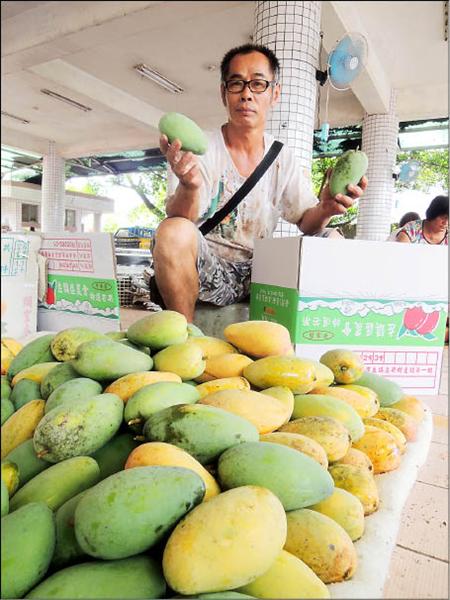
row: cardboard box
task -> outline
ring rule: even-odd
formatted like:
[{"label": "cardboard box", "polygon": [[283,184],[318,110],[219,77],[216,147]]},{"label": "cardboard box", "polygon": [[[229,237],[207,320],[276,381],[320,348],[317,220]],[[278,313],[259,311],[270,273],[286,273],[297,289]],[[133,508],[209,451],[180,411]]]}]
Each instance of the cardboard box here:
[{"label": "cardboard box", "polygon": [[257,240],[255,244],[251,288],[250,319],[262,319],[281,323],[288,328],[298,356],[317,359],[328,350],[336,348],[350,349],[360,354],[368,370],[398,383],[409,394],[438,394],[445,330],[448,308],[447,274],[448,270],[448,248],[443,246],[405,244],[359,240],[345,240],[304,237]]},{"label": "cardboard box", "polygon": [[40,236],[36,234],[1,233],[1,336],[19,339],[36,332],[37,320],[38,255],[38,251],[41,243]]},{"label": "cardboard box", "polygon": [[101,332],[118,331],[120,326],[119,302],[116,275],[116,266],[112,235],[104,233],[60,233],[56,234],[42,234],[42,241],[39,253],[47,259],[44,285],[46,289],[38,304],[38,330],[58,331],[66,328],[82,326]]}]

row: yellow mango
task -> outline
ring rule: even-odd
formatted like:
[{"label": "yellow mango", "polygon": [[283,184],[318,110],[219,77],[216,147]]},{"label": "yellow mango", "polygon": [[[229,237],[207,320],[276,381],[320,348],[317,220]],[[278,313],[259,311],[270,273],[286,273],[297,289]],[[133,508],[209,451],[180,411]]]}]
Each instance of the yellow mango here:
[{"label": "yellow mango", "polygon": [[189,453],[174,445],[162,442],[151,442],[141,444],[130,453],[125,464],[124,469],[147,466],[174,466],[187,468],[197,473],[204,481],[206,488],[205,495],[203,501],[207,501],[220,493],[219,485],[211,474],[193,457]]},{"label": "yellow mango", "polygon": [[168,381],[181,383],[182,381],[180,376],[174,373],[159,371],[143,371],[125,375],[110,384],[104,391],[107,393],[117,394],[125,404],[133,394],[144,386],[163,381]]},{"label": "yellow mango", "polygon": [[213,357],[225,354],[234,353],[238,353],[237,349],[227,342],[219,338],[208,336],[203,336],[201,337],[189,337],[186,343],[194,345],[202,350],[204,360],[207,360]]},{"label": "yellow mango", "polygon": [[347,386],[341,385],[340,386],[324,387],[317,387],[309,393],[316,394],[321,394],[337,398],[345,402],[354,408],[361,418],[373,416],[379,410],[379,403],[377,395],[372,391],[372,395],[367,394],[363,394],[353,389],[349,389]]},{"label": "yellow mango", "polygon": [[332,464],[328,470],[334,481],[336,487],[343,489],[356,496],[362,503],[364,510],[364,515],[366,516],[374,512],[378,509],[380,500],[375,480],[372,474],[366,468],[350,464]]},{"label": "yellow mango", "polygon": [[334,349],[327,352],[320,357],[320,362],[330,368],[333,372],[336,383],[349,384],[357,381],[365,371],[365,366],[359,355],[352,351],[341,349]]},{"label": "yellow mango", "polygon": [[288,387],[284,386],[274,386],[261,391],[261,393],[271,396],[277,399],[285,405],[289,416],[286,418],[285,423],[289,422],[294,408],[294,395]]},{"label": "yellow mango", "polygon": [[10,416],[1,428],[1,460],[15,448],[23,442],[33,437],[34,432],[38,424],[44,415],[45,400],[33,400],[27,403]]},{"label": "yellow mango", "polygon": [[416,439],[418,424],[414,418],[407,413],[391,407],[385,407],[387,408],[382,408],[373,416],[376,418],[388,421],[397,427],[404,435],[407,441],[413,441]]},{"label": "yellow mango", "polygon": [[330,594],[328,589],[324,583],[320,580],[311,568],[307,566],[304,562],[289,552],[282,550],[269,569],[262,575],[250,583],[237,589],[239,591],[257,598],[268,599],[278,598],[289,599],[330,598]]},{"label": "yellow mango", "polygon": [[318,361],[306,359],[301,360],[307,360],[314,366],[316,374],[316,379],[315,386],[311,389],[327,387],[333,384],[334,380],[334,375],[330,368]]},{"label": "yellow mango", "polygon": [[400,454],[404,454],[406,450],[406,439],[401,430],[390,422],[372,417],[363,420],[364,424],[371,426],[376,427],[383,430],[392,435],[395,441],[400,452]]},{"label": "yellow mango", "polygon": [[169,586],[176,592],[184,595],[231,590],[246,585],[265,573],[271,566],[283,548],[287,533],[286,515],[280,500],[268,489],[257,486],[242,486],[222,493],[212,499],[197,506],[180,521],[171,534],[165,546],[162,562],[164,576]]},{"label": "yellow mango", "polygon": [[0,358],[1,370],[1,375],[5,375],[13,359],[20,351],[23,347],[21,343],[16,340],[12,338],[1,338]]},{"label": "yellow mango", "polygon": [[357,442],[353,442],[353,446],[368,455],[374,467],[374,474],[379,474],[394,470],[399,467],[401,460],[401,455],[395,439],[392,435],[379,428],[368,425],[365,426],[366,432]]},{"label": "yellow mango", "polygon": [[241,377],[246,366],[254,361],[250,358],[242,354],[234,353],[228,353],[224,354],[216,355],[207,359],[206,362],[205,370],[202,375],[195,379],[200,383],[211,380],[232,377]]},{"label": "yellow mango", "polygon": [[276,386],[286,386],[295,394],[300,394],[307,393],[316,385],[316,373],[314,365],[309,361],[293,356],[270,356],[256,360],[244,368],[243,373],[245,378],[254,386],[260,389],[265,389]]},{"label": "yellow mango", "polygon": [[22,370],[14,376],[10,385],[15,386],[21,379],[29,379],[36,382],[40,384],[46,375],[54,368],[60,364],[59,362],[45,362],[36,364]]},{"label": "yellow mango", "polygon": [[360,467],[366,468],[369,472],[373,474],[373,466],[371,461],[369,457],[363,452],[353,447],[350,447],[345,455],[333,464],[347,464],[354,465]]},{"label": "yellow mango", "polygon": [[200,384],[194,389],[200,394],[200,398],[203,398],[210,394],[220,391],[230,389],[250,390],[250,385],[246,379],[242,377],[226,377],[228,378],[215,379],[211,381]]},{"label": "yellow mango", "polygon": [[390,404],[390,408],[396,409],[406,413],[413,418],[419,423],[424,419],[425,413],[422,402],[417,398],[413,396],[404,396],[397,402],[391,405]]},{"label": "yellow mango", "polygon": [[278,429],[283,432],[299,433],[311,438],[321,445],[325,450],[329,462],[337,461],[347,453],[351,443],[351,437],[346,427],[339,421],[331,417],[319,416],[308,416],[292,420]]},{"label": "yellow mango", "polygon": [[356,541],[363,535],[365,523],[364,522],[364,510],[361,502],[357,497],[343,489],[336,487],[331,495],[320,502],[309,507],[309,508],[327,516],[339,524],[347,533],[352,541]]},{"label": "yellow mango", "polygon": [[7,460],[1,463],[1,478],[7,487],[9,498],[15,493],[18,488],[19,484],[19,469],[16,463]]},{"label": "yellow mango", "polygon": [[288,446],[305,454],[317,461],[320,465],[326,469],[328,468],[328,460],[327,455],[323,447],[313,439],[301,434],[277,431],[271,433],[260,435],[260,442],[267,442],[276,443]]},{"label": "yellow mango", "polygon": [[229,389],[216,392],[200,399],[197,404],[205,404],[222,409],[244,418],[253,424],[257,429],[260,434],[269,433],[279,428],[293,412],[282,402],[271,396],[248,390]]},{"label": "yellow mango", "polygon": [[351,578],[356,570],[357,562],[357,555],[351,539],[347,533],[336,521],[325,515],[313,510],[304,508],[287,512],[287,537],[284,549],[291,553],[307,564],[324,583],[340,582]]},{"label": "yellow mango", "polygon": [[266,321],[255,321],[257,320],[230,324],[224,330],[224,335],[228,342],[234,345],[243,353],[254,357],[261,358],[269,356],[274,356],[289,355],[293,354],[293,349],[288,329],[282,325],[277,323]]}]

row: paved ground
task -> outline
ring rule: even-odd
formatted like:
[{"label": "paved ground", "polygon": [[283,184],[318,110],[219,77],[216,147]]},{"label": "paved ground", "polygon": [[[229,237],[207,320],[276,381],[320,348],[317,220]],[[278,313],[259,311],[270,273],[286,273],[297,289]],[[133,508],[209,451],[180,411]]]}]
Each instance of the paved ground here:
[{"label": "paved ground", "polygon": [[[431,408],[433,415],[433,435],[428,458],[420,472],[402,514],[402,522],[392,559],[390,572],[385,585],[384,599],[448,599],[448,345],[444,351],[444,357],[439,396],[423,396],[419,397]],[[122,329],[126,329],[134,321],[145,316],[145,311],[121,308]]]}]

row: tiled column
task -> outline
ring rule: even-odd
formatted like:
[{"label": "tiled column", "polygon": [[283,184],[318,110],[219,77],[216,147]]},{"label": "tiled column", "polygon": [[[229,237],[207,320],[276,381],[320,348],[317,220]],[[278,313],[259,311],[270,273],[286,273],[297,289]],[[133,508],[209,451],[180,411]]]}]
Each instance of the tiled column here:
[{"label": "tiled column", "polygon": [[362,132],[362,150],[367,154],[369,161],[367,176],[369,181],[369,185],[364,196],[360,199],[356,233],[356,239],[362,239],[384,241],[390,234],[391,217],[394,189],[393,168],[396,162],[398,127],[399,123],[395,111],[395,92],[391,93],[389,113],[366,116],[363,121]]},{"label": "tiled column", "polygon": [[43,233],[55,233],[64,231],[65,180],[64,159],[57,154],[55,142],[51,141],[49,144],[48,152],[43,158],[42,194],[41,229]]},{"label": "tiled column", "polygon": [[[315,75],[319,60],[321,1],[257,1],[255,11],[254,43],[265,45],[274,51],[281,64],[281,99],[273,111],[266,129],[270,133],[293,149],[302,167],[310,174],[312,161],[314,125],[316,105],[317,85]],[[280,220],[273,237],[299,235],[299,229],[295,226]]]},{"label": "tiled column", "polygon": [[101,232],[101,213],[96,213],[98,212],[94,213],[94,232]]}]

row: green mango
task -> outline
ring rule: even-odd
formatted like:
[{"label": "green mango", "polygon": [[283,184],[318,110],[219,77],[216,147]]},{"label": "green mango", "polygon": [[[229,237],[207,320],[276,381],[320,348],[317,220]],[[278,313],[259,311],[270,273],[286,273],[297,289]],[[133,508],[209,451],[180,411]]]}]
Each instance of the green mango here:
[{"label": "green mango", "polygon": [[197,326],[192,323],[188,323],[187,328],[189,337],[205,337],[205,335],[201,329]]},{"label": "green mango", "polygon": [[182,380],[190,380],[200,376],[204,371],[206,363],[203,357],[203,352],[201,348],[191,343],[182,343],[180,344],[174,344],[158,352],[154,357],[154,366],[157,371],[171,372],[180,376]]},{"label": "green mango", "polygon": [[1,517],[2,517],[8,514],[9,510],[9,495],[7,487],[3,479],[0,479],[1,493]]},{"label": "green mango", "polygon": [[93,458],[86,456],[77,456],[51,466],[34,477],[15,493],[10,502],[10,511],[15,510],[32,502],[45,502],[52,510],[56,510],[65,502],[82,491],[96,484],[99,479],[99,467]]},{"label": "green mango", "polygon": [[40,397],[45,400],[49,397],[54,390],[62,384],[79,376],[78,374],[68,361],[57,366],[48,373],[43,379],[40,385]]},{"label": "green mango", "polygon": [[355,381],[355,384],[366,387],[374,391],[377,395],[380,403],[380,407],[387,407],[399,401],[405,394],[399,385],[393,381],[379,375],[365,371],[360,378]]},{"label": "green mango", "polygon": [[19,488],[26,484],[31,479],[51,465],[47,462],[37,457],[34,447],[32,438],[20,444],[12,450],[9,454],[5,456],[4,461],[12,461],[18,466],[19,472]]},{"label": "green mango", "polygon": [[366,172],[368,167],[368,160],[367,156],[364,152],[357,150],[348,150],[337,159],[330,178],[329,186],[330,192],[334,198],[337,194],[348,194],[347,186],[350,184],[354,185],[358,184],[361,179]]},{"label": "green mango", "polygon": [[27,403],[33,400],[41,399],[40,384],[34,380],[28,379],[20,379],[13,388],[12,393],[10,398],[13,403],[16,411],[17,410]]},{"label": "green mango", "polygon": [[5,398],[1,398],[0,411],[0,415],[1,425],[3,425],[15,411],[14,405],[13,404],[10,400]]},{"label": "green mango", "polygon": [[92,379],[86,378],[78,377],[75,379],[71,379],[60,385],[51,393],[47,400],[44,411],[46,413],[64,403],[75,404],[80,400],[86,398],[90,398],[99,394],[102,392],[102,387],[100,383]]},{"label": "green mango", "polygon": [[291,418],[295,419],[308,416],[325,416],[334,418],[342,423],[348,430],[353,442],[358,440],[365,434],[365,426],[360,416],[352,406],[344,401],[334,397],[320,394],[304,394],[302,395],[294,395],[294,409]]},{"label": "green mango", "polygon": [[189,404],[197,402],[200,398],[199,392],[192,386],[184,383],[172,382],[158,382],[143,387],[133,394],[126,404],[124,412],[124,419],[133,431],[140,433],[147,419],[153,414],[158,411],[171,406],[182,404]]},{"label": "green mango", "polygon": [[126,461],[129,455],[139,444],[134,438],[132,434],[125,432],[115,436],[103,446],[91,455],[96,461],[100,469],[100,481],[119,471],[123,470]]},{"label": "green mango", "polygon": [[64,362],[69,361],[75,358],[78,347],[83,343],[97,339],[106,339],[105,335],[84,327],[75,327],[63,330],[54,336],[54,338],[51,343],[51,350],[56,359]]},{"label": "green mango", "polygon": [[150,356],[151,352],[150,353],[150,348],[147,347],[142,345],[138,345],[131,342],[130,340],[126,339],[121,339],[116,341],[126,346],[142,352]]},{"label": "green mango", "polygon": [[187,512],[202,501],[205,494],[205,484],[201,477],[195,472],[185,468],[161,466],[151,466],[128,469],[114,474],[99,483],[82,498],[75,511],[75,536],[82,550],[93,557],[108,560],[128,557],[146,551],[159,541]]},{"label": "green mango", "polygon": [[132,600],[164,598],[166,593],[166,584],[159,564],[148,556],[141,555],[126,559],[110,561],[96,561],[79,564],[58,571],[43,581],[28,594],[25,598],[48,599],[109,599]]},{"label": "green mango", "polygon": [[11,394],[11,387],[8,380],[6,376],[1,376],[1,399],[9,399]]},{"label": "green mango", "polygon": [[185,342],[188,338],[187,321],[183,315],[175,311],[164,310],[158,312],[152,313],[134,322],[127,330],[127,338],[133,343],[150,347],[152,349],[159,350],[171,345]]},{"label": "green mango", "polygon": [[205,134],[199,126],[192,120],[183,114],[175,112],[168,112],[160,120],[158,125],[159,131],[166,136],[171,144],[176,138],[181,141],[183,151],[189,151],[198,155],[204,155],[208,146],[208,140]]},{"label": "green mango", "polygon": [[143,431],[145,438],[149,441],[157,441],[170,443],[184,449],[202,464],[209,464],[218,458],[226,449],[243,442],[258,441],[259,435],[255,426],[247,420],[239,416],[216,407],[200,404],[182,404],[163,409],[150,416],[146,422]]},{"label": "green mango", "polygon": [[111,339],[115,341],[119,341],[127,338],[127,336],[126,331],[111,331],[113,332],[109,332],[105,333],[106,336]]},{"label": "green mango", "polygon": [[87,490],[84,491],[71,498],[58,508],[55,514],[56,540],[54,552],[51,563],[53,568],[60,569],[76,562],[80,562],[86,555],[81,549],[75,537],[74,524],[74,518],[75,510],[82,498],[86,494]]},{"label": "green mango", "polygon": [[26,593],[41,580],[47,571],[52,557],[55,545],[55,528],[53,512],[44,504],[36,501],[18,509],[2,518],[1,537],[1,592],[2,598],[23,598]]},{"label": "green mango", "polygon": [[268,442],[241,443],[227,450],[220,456],[218,464],[218,477],[223,490],[249,485],[265,487],[274,493],[282,503],[286,511],[290,511],[309,506],[326,498],[333,493],[334,485],[332,477],[317,461],[299,451],[284,445]]},{"label": "green mango", "polygon": [[16,374],[23,370],[36,364],[55,361],[56,360],[51,351],[51,342],[55,336],[54,334],[48,334],[39,337],[24,346],[11,362],[7,372],[8,381],[11,381]]},{"label": "green mango", "polygon": [[124,406],[122,400],[115,394],[104,393],[91,397],[80,399],[75,403],[64,403],[49,411],[41,420],[36,427],[33,438],[34,446],[38,456],[53,463],[77,456],[85,456],[91,454],[110,440],[118,430],[122,422]]},{"label": "green mango", "polygon": [[141,371],[147,371],[152,369],[153,363],[152,358],[142,352],[133,349],[105,337],[102,339],[98,339],[86,342],[79,347],[72,364],[76,371],[82,376],[101,381],[104,380],[114,380],[131,373]]}]

